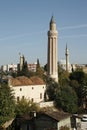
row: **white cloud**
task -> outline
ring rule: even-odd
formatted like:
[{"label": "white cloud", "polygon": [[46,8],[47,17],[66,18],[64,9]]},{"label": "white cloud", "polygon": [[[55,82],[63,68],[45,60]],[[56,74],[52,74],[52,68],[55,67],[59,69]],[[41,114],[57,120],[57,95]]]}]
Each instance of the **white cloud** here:
[{"label": "white cloud", "polygon": [[83,24],[81,25],[69,26],[62,27],[57,30],[65,30],[74,29],[87,28],[87,24]]},{"label": "white cloud", "polygon": [[76,38],[87,37],[87,34],[80,34],[78,35],[68,35],[64,36],[60,37],[62,36],[58,37],[61,39],[68,38]]}]

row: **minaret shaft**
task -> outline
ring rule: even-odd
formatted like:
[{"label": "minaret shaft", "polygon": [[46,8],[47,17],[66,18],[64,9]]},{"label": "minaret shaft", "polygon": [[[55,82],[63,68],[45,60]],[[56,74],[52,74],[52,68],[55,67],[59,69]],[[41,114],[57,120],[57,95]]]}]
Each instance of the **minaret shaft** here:
[{"label": "minaret shaft", "polygon": [[67,44],[66,46],[66,53],[65,51],[66,59],[66,70],[68,73],[69,69],[69,51],[67,47]]},{"label": "minaret shaft", "polygon": [[58,82],[58,72],[57,57],[57,35],[58,33],[56,29],[56,25],[53,19],[53,16],[50,23],[50,28],[48,32],[48,64],[47,62],[48,66],[48,76],[52,78],[57,82]]},{"label": "minaret shaft", "polygon": [[22,70],[25,60],[24,56],[22,56],[24,55],[20,56],[20,70]]}]

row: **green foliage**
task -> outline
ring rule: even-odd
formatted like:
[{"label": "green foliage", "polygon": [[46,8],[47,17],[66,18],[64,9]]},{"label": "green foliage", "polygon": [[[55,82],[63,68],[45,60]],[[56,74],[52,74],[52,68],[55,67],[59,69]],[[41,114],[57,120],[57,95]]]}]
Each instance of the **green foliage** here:
[{"label": "green foliage", "polygon": [[69,86],[65,86],[65,84],[63,88],[63,86],[59,86],[58,83],[57,84],[54,80],[50,79],[47,81],[47,93],[49,97],[49,100],[54,100],[55,101],[55,105],[59,108],[62,109],[67,112],[73,113],[77,112],[78,108],[78,99],[76,94],[74,90],[75,89],[73,89]]},{"label": "green foliage", "polygon": [[70,128],[66,126],[61,126],[60,130],[70,130]]},{"label": "green foliage", "polygon": [[53,80],[54,79],[49,78],[47,82],[47,93],[50,101],[51,100],[55,100],[56,94],[56,92],[58,88],[58,83]]},{"label": "green foliage", "polygon": [[14,112],[15,110],[15,103],[13,94],[11,88],[10,90],[10,86],[9,88],[7,84],[1,84],[0,87],[0,125],[1,125],[7,121],[13,118],[14,118],[15,114]]},{"label": "green foliage", "polygon": [[60,86],[68,85],[69,83],[69,73],[62,69],[61,66],[58,66],[58,70],[59,78],[59,82]]},{"label": "green foliage", "polygon": [[71,81],[70,84],[72,87],[73,89],[74,87],[74,91],[75,90],[78,97],[78,103],[79,107],[83,106],[84,100],[86,105],[87,95],[87,74],[86,74],[80,69],[79,69],[77,70],[72,73],[71,73],[69,77]]},{"label": "green foliage", "polygon": [[17,72],[17,76],[24,76],[29,77],[29,72],[27,62],[25,61],[23,65],[22,70],[20,70]]},{"label": "green foliage", "polygon": [[39,111],[39,107],[34,103],[30,101],[28,101],[25,99],[21,99],[16,105],[16,111],[15,109],[16,115],[17,115],[21,116],[27,114],[28,114],[32,111]]},{"label": "green foliage", "polygon": [[29,76],[29,78],[35,76],[36,74],[36,72],[30,71],[29,72],[28,78]]},{"label": "green foliage", "polygon": [[44,69],[47,73],[47,64],[44,65]]},{"label": "green foliage", "polygon": [[71,79],[69,80],[74,80],[78,81],[79,84],[82,84],[84,80],[85,76],[85,73],[81,70],[77,71],[74,71],[74,72],[70,74],[69,78]]},{"label": "green foliage", "polygon": [[59,91],[58,89],[55,100],[57,107],[63,108],[62,109],[66,112],[73,113],[77,112],[78,105],[77,100],[77,96],[74,90],[69,86],[63,86],[65,87],[61,87]]},{"label": "green foliage", "polygon": [[41,67],[40,66],[39,59],[37,59],[37,68]]},{"label": "green foliage", "polygon": [[39,59],[37,59],[37,65],[36,70],[36,74],[38,77],[43,78],[44,73],[44,69],[41,67],[40,66]]},{"label": "green foliage", "polygon": [[15,72],[11,72],[10,75],[14,78],[16,78],[17,77],[17,73]]},{"label": "green foliage", "polygon": [[28,68],[27,62],[25,62],[22,69],[23,75],[27,75],[29,73]]},{"label": "green foliage", "polygon": [[74,71],[71,73],[70,74],[65,71],[59,66],[58,70],[59,74],[59,85],[55,83],[52,79],[46,80],[46,77],[45,80],[47,84],[47,93],[49,97],[50,100],[55,100],[55,102],[58,108],[60,107],[62,109],[67,112],[74,113],[78,111],[78,108],[82,109],[80,110],[82,111],[84,104],[86,109],[87,109],[87,74],[86,74],[80,69],[76,69],[78,70]]},{"label": "green foliage", "polygon": [[77,92],[78,94],[79,84],[77,80],[70,80],[70,83],[69,83],[71,87],[75,90],[76,94]]}]

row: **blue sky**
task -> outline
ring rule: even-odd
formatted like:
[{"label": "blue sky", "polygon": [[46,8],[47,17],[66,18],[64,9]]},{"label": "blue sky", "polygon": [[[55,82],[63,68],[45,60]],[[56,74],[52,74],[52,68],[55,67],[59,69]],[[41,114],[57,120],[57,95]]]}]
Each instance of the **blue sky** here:
[{"label": "blue sky", "polygon": [[46,64],[47,60],[47,40],[48,42],[47,32],[49,29],[49,23],[52,15],[54,15],[55,20],[56,22],[58,33],[58,59],[65,59],[65,51],[66,43],[67,43],[70,55],[70,62],[73,63],[78,63],[82,64],[87,63],[87,57],[86,59],[87,51],[87,0],[13,0],[0,0],[0,65],[15,63],[15,64],[19,62],[19,53],[24,54],[25,57],[28,63],[35,63],[38,57],[42,66],[43,65]]}]

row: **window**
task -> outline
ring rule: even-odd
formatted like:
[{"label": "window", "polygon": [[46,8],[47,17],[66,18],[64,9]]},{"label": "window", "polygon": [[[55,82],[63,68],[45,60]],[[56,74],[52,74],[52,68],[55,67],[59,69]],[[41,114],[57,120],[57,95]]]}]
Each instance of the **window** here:
[{"label": "window", "polygon": [[34,102],[34,99],[32,97],[31,101]]},{"label": "window", "polygon": [[34,89],[34,87],[31,88]]},{"label": "window", "polygon": [[22,91],[22,88],[20,88],[20,91]]},{"label": "window", "polygon": [[24,96],[22,96],[22,99],[24,99]]},{"label": "window", "polygon": [[42,99],[42,93],[40,93],[40,99]]},{"label": "window", "polygon": [[17,102],[18,102],[20,98],[19,99],[19,95],[17,98]]}]

